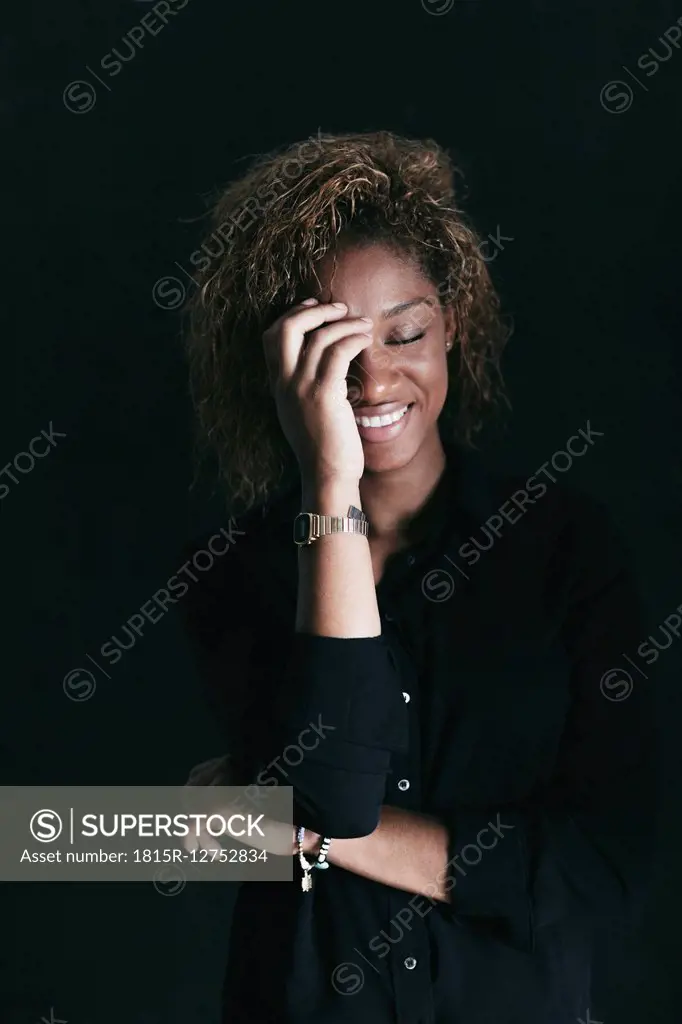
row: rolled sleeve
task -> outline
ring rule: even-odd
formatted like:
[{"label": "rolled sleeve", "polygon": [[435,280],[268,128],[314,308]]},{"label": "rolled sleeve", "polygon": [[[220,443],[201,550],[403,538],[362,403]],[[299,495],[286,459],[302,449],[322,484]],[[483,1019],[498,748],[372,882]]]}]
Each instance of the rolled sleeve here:
[{"label": "rolled sleeve", "polygon": [[289,783],[295,786],[295,805],[299,822],[320,833],[341,838],[353,838],[369,834],[377,827],[392,752],[407,748],[408,722],[397,674],[390,649],[382,637],[340,638],[298,633],[293,636],[289,665],[277,694],[274,712],[278,727],[280,749],[285,752],[287,745],[300,747],[305,739],[308,749],[299,764],[289,769]]},{"label": "rolled sleeve", "polygon": [[[296,729],[321,719],[334,737],[346,744],[397,752],[406,751],[408,742],[408,720],[391,649],[382,636],[362,638],[342,638],[296,633],[293,639],[291,658],[286,683],[279,692],[278,709],[282,719],[290,729]],[[339,767],[352,767],[352,762],[340,751]]]},{"label": "rolled sleeve", "polygon": [[219,578],[207,575],[194,587],[187,604],[186,626],[210,702],[224,726],[229,752],[244,784],[293,786],[295,822],[316,832],[338,838],[353,838],[372,833],[378,824],[392,752],[408,748],[408,720],[394,656],[384,637],[338,638],[285,630],[281,620],[264,616],[243,584],[247,571],[235,557],[227,572],[221,565]]}]

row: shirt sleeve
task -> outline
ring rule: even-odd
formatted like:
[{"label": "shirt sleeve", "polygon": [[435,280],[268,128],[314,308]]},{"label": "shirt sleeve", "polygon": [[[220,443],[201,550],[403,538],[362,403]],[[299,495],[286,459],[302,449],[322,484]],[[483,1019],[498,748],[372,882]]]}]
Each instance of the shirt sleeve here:
[{"label": "shirt sleeve", "polygon": [[248,568],[235,559],[215,573],[204,573],[185,598],[185,626],[209,702],[216,714],[242,784],[293,786],[295,822],[321,834],[344,839],[370,834],[377,827],[392,752],[408,748],[408,721],[393,653],[383,637],[340,638],[293,632],[281,626],[282,617],[272,616],[254,598],[253,589],[245,585]]},{"label": "shirt sleeve", "polygon": [[572,518],[562,537],[559,554],[566,597],[561,631],[571,670],[571,699],[551,781],[541,794],[521,804],[455,811],[447,823],[450,834],[448,877],[450,903],[442,905],[444,913],[525,952],[533,952],[541,928],[579,917],[588,926],[599,919],[620,919],[641,901],[649,871],[656,817],[656,741],[651,669],[640,675],[623,656],[644,638],[643,616],[623,548],[601,506],[590,504]]}]

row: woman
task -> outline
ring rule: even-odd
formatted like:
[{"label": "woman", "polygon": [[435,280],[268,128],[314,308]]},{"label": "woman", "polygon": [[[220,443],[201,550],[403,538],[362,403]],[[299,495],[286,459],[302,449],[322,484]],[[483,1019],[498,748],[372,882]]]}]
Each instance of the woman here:
[{"label": "woman", "polygon": [[[551,469],[529,480],[499,479],[486,472],[471,450],[472,439],[501,391],[498,361],[506,333],[478,238],[456,206],[451,163],[439,146],[381,133],[320,138],[262,160],[215,205],[213,233],[203,246],[189,342],[193,389],[203,433],[211,440],[227,490],[241,506],[239,541],[191,591],[188,627],[223,719],[236,782],[292,786],[303,861],[294,883],[243,884],[237,896],[225,988],[224,1021],[271,1024],[352,1022],[430,1024],[571,1024],[590,1015],[592,960],[597,937],[629,910],[645,875],[651,843],[651,715],[646,683],[623,696],[608,685],[625,649],[641,633],[637,598],[602,509],[559,485]],[[567,442],[572,455],[582,454],[594,440],[589,423]],[[317,516],[342,517],[343,532],[320,534]],[[311,870],[323,840],[329,870]]]}]

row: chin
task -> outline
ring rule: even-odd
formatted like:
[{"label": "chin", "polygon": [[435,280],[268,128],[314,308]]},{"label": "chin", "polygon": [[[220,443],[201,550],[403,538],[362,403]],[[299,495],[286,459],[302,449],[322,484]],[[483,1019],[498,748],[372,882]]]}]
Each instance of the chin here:
[{"label": "chin", "polygon": [[420,449],[423,438],[412,439],[408,437],[401,437],[393,441],[380,444],[369,442],[363,442],[363,449],[365,460],[365,471],[371,473],[383,473],[399,471],[410,464]]}]

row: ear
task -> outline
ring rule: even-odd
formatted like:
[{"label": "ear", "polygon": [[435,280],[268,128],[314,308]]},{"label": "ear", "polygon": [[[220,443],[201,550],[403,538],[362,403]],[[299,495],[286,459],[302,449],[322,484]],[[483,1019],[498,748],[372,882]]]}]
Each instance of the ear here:
[{"label": "ear", "polygon": [[444,326],[444,330],[446,342],[446,351],[450,351],[453,347],[456,333],[456,323],[454,311],[451,305],[443,308]]}]

